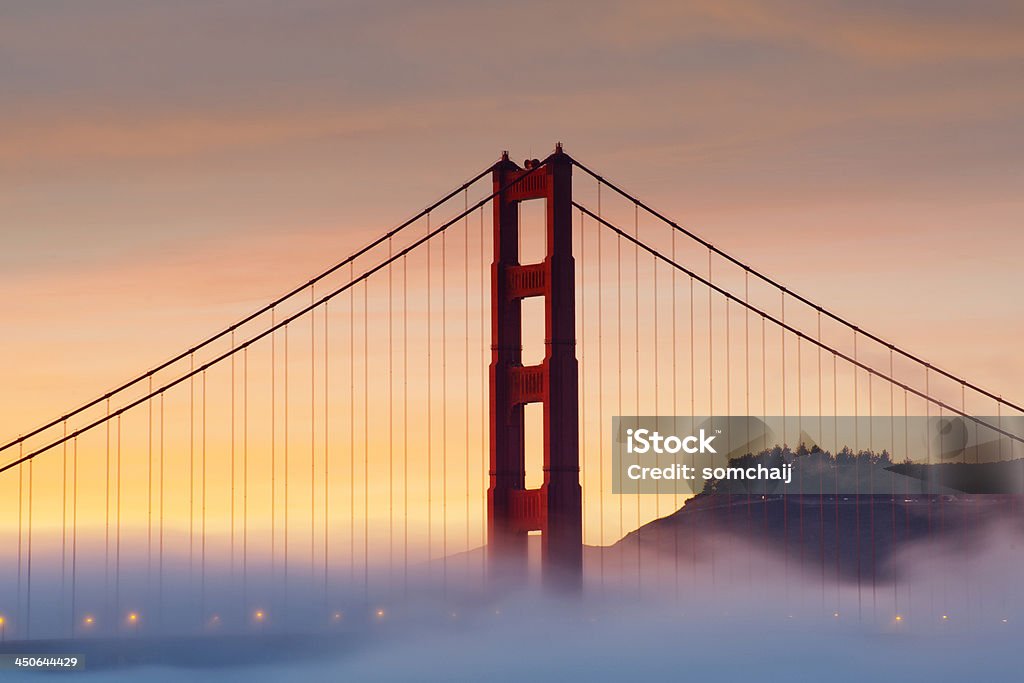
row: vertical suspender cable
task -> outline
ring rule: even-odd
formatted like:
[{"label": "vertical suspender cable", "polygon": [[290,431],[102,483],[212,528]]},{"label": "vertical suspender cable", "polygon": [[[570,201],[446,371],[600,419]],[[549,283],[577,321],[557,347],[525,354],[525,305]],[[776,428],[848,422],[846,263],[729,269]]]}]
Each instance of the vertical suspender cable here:
[{"label": "vertical suspender cable", "polygon": [[72,444],[73,475],[72,494],[72,523],[71,574],[70,625],[69,632],[70,636],[74,637],[77,609],[77,513],[78,509],[77,502],[78,485],[77,478],[78,456],[78,438],[74,437]]},{"label": "vertical suspender cable", "polygon": [[122,424],[121,415],[118,414],[116,422],[116,444],[117,448],[116,465],[116,489],[115,544],[115,568],[114,589],[115,595],[114,602],[115,614],[119,620],[121,608],[120,599],[121,533],[122,482]]},{"label": "vertical suspender cable", "polygon": [[402,292],[403,340],[402,344],[403,356],[403,370],[402,374],[403,386],[403,443],[402,447],[403,457],[403,598],[408,599],[409,538],[409,458],[409,422],[408,379],[409,366],[408,359],[408,264],[407,255],[402,256],[402,271],[403,275]]},{"label": "vertical suspender cable", "polygon": [[[465,377],[465,478],[465,552],[470,551],[470,401],[470,375],[469,370],[470,360],[469,329],[470,325],[469,312],[469,229],[468,190],[464,190],[464,209],[466,213],[464,221],[464,347],[465,365],[464,369]],[[467,577],[469,557],[467,553],[466,560]]]},{"label": "vertical suspender cable", "polygon": [[[481,467],[480,483],[484,491],[488,486],[487,425],[487,412],[488,408],[487,391],[487,359],[488,345],[486,341],[485,313],[487,309],[485,279],[486,264],[485,255],[484,206],[481,204],[479,216],[480,256],[480,337],[481,359],[480,406],[481,410],[480,433],[480,455],[479,460]],[[485,493],[481,497],[481,528],[480,533],[481,547],[486,543],[487,511],[487,497]],[[487,552],[481,552],[481,563],[482,579],[486,571]]]},{"label": "vertical suspender cable", "polygon": [[447,309],[447,287],[446,242],[447,230],[441,234],[441,320],[442,324],[441,335],[441,356],[442,414],[441,418],[442,434],[442,449],[441,453],[442,465],[442,585],[445,596],[447,596],[447,569],[448,561],[447,544],[448,540],[447,517],[448,508],[447,483],[448,476],[447,467],[447,450],[448,446],[447,435],[448,410],[447,393],[447,334],[448,330]]},{"label": "vertical suspender cable", "polygon": [[27,562],[26,573],[27,577],[26,592],[26,611],[25,628],[26,640],[31,639],[32,613],[32,571],[33,549],[33,517],[34,461],[30,460],[28,464],[28,510],[27,551]]},{"label": "vertical suspender cable", "polygon": [[364,467],[364,594],[367,608],[369,604],[369,463],[369,443],[370,437],[368,416],[369,412],[369,358],[368,333],[369,321],[368,298],[368,280],[364,280],[363,315],[363,330],[364,334],[363,345],[364,369],[363,388],[363,399]]},{"label": "vertical suspender cable", "polygon": [[202,408],[201,449],[201,612],[201,623],[205,623],[206,615],[206,575],[207,507],[207,374],[205,369],[201,376]]},{"label": "vertical suspender cable", "polygon": [[[271,394],[270,408],[271,418],[270,423],[271,437],[270,442],[271,466],[270,470],[271,480],[270,494],[271,504],[271,519],[270,532],[271,536],[270,553],[270,570],[271,586],[276,586],[276,488],[276,454],[277,450],[276,445],[277,421],[276,416],[277,378],[276,367],[277,361],[276,342],[277,334],[276,329],[271,335]],[[276,327],[276,308],[271,308],[271,326]],[[243,607],[248,611],[248,604]]]},{"label": "vertical suspender cable", "polygon": [[[236,389],[236,355],[232,353],[230,361],[230,466],[230,575],[233,581],[235,571],[236,509]],[[233,352],[236,347],[235,338],[235,333],[233,329],[230,334],[230,343]],[[202,619],[206,619],[205,613]]]},{"label": "vertical suspender cable", "polygon": [[[802,417],[803,413],[802,404],[803,388],[802,355],[803,338],[797,335],[796,339],[797,353],[797,379],[796,383],[797,393],[797,453],[806,450]],[[805,557],[804,528],[804,506],[800,497],[801,503],[798,507],[799,533],[800,566],[803,566]],[[802,492],[802,469],[794,458],[794,466],[797,470],[798,482],[798,490]]]},{"label": "vertical suspender cable", "polygon": [[285,616],[287,621],[289,606],[289,480],[290,469],[289,456],[289,383],[289,328],[286,324],[283,329],[283,490],[283,569],[284,579],[282,588]]},{"label": "vertical suspender cable", "polygon": [[329,309],[330,301],[325,301],[324,306],[323,325],[324,377],[323,391],[324,411],[324,431],[323,435],[324,463],[323,496],[324,501],[323,520],[323,550],[324,598],[325,606],[329,607],[330,595],[329,589],[330,551],[329,543],[330,535],[330,424],[330,384],[329,359],[330,355],[329,334]]},{"label": "vertical suspender cable", "polygon": [[[427,572],[428,578],[432,576],[432,552],[433,524],[432,520],[433,506],[433,467],[432,463],[433,437],[432,373],[432,300],[433,294],[431,284],[431,258],[432,244],[428,240],[424,246],[426,250],[426,275],[427,279],[426,294],[426,320],[427,324],[426,357],[427,381],[426,397],[427,401],[427,498],[428,502],[427,513]],[[430,235],[430,213],[426,217],[426,232]]]},{"label": "vertical suspender cable", "polygon": [[[618,414],[622,416],[622,396],[623,392],[622,369],[622,285],[621,281],[622,247],[622,237],[617,235],[616,248],[616,286],[617,296],[616,319],[620,323],[617,327],[617,376]],[[619,494],[619,531],[618,535],[621,539],[625,535],[624,526],[624,497]],[[623,553],[619,553],[620,571],[619,582],[623,582],[622,574],[624,567]]]},{"label": "vertical suspender cable", "polygon": [[[349,497],[350,508],[349,513],[349,533],[350,584],[355,585],[355,430],[355,306],[355,287],[351,287],[349,301],[349,370],[350,387],[349,402]],[[354,268],[350,263],[350,284],[354,279]]]},{"label": "vertical suspender cable", "polygon": [[[780,318],[783,324],[780,328],[781,357],[781,372],[780,376],[781,384],[782,419],[783,425],[783,455],[790,451],[787,436],[787,426],[788,420],[786,386],[786,345],[785,314],[786,290],[780,290],[781,312]],[[789,589],[788,578],[789,556],[788,515],[789,507],[787,498],[783,495],[780,500],[783,510],[784,583],[786,600],[789,601]]]},{"label": "vertical suspender cable", "polygon": [[111,623],[109,595],[110,516],[110,462],[111,458],[110,447],[110,398],[106,399],[106,409],[107,419],[105,423],[105,483],[104,487],[105,503],[104,557],[104,581],[103,606],[106,624]]},{"label": "vertical suspender cable", "polygon": [[248,472],[248,346],[243,349],[242,406],[243,413],[242,418],[242,495],[243,503],[242,526],[242,563],[243,567],[242,596],[243,614],[248,602]]},{"label": "vertical suspender cable", "polygon": [[[677,342],[677,273],[670,268],[671,286],[671,305],[672,311],[671,334],[672,391],[673,428],[677,428],[675,417],[679,415],[678,404]],[[678,602],[680,587],[679,582],[678,529],[672,529],[673,547],[673,562],[674,570],[673,581],[675,598]],[[673,230],[671,234],[672,242],[671,252],[673,262],[676,262],[676,234]],[[673,504],[673,510],[679,509],[678,481],[674,487]]]},{"label": "vertical suspender cable", "polygon": [[[696,389],[695,368],[695,348],[696,338],[694,326],[695,320],[695,304],[694,279],[690,275],[689,282],[689,354],[690,404],[691,430],[694,425],[696,416],[696,398],[695,393]],[[697,570],[697,558],[696,535],[692,530],[689,534],[691,549],[691,586],[696,586]]]},{"label": "vertical suspender cable", "polygon": [[393,321],[393,276],[391,260],[393,251],[392,240],[388,238],[388,252],[389,262],[387,267],[388,305],[387,319],[388,337],[387,376],[388,412],[388,462],[389,484],[388,490],[389,520],[388,545],[389,553],[389,564],[388,568],[389,584],[388,588],[390,592],[393,581],[394,549],[394,422],[393,414],[394,410],[393,404],[394,390]]},{"label": "vertical suspender cable", "polygon": [[[640,313],[639,300],[639,230],[638,207],[634,203],[634,236],[638,242],[634,246],[634,364],[635,402],[636,414],[640,415],[640,367],[639,317]],[[639,538],[636,544],[637,560],[637,594],[642,595],[641,559]],[[641,524],[641,495],[636,494],[636,507],[637,517],[636,526],[639,531]]]},{"label": "vertical suspender cable", "polygon": [[[862,597],[861,538],[860,497],[859,474],[860,468],[859,437],[860,417],[859,394],[859,381],[857,364],[853,364],[852,368],[853,376],[853,396],[855,424],[854,435],[855,491],[855,554],[857,571],[858,620],[863,618]],[[858,334],[856,329],[853,329],[853,355],[855,362],[858,358]]]},{"label": "vertical suspender cable", "polygon": [[[67,484],[68,472],[67,467],[68,463],[67,456],[67,442],[62,443],[62,514],[61,537],[61,578],[60,601],[60,613],[63,617],[66,607],[66,562],[67,508]],[[62,423],[63,438],[67,437],[67,423],[65,419]]]},{"label": "vertical suspender cable", "polygon": [[[148,418],[147,423],[147,448],[148,452],[147,463],[147,594],[151,589],[152,560],[152,528],[153,506],[153,398],[147,401]],[[152,394],[152,374],[148,381],[148,393]]]},{"label": "vertical suspender cable", "polygon": [[[579,344],[580,350],[580,428],[581,470],[581,499],[585,505],[588,488],[586,481],[586,474],[590,471],[586,465],[587,455],[586,397],[586,355],[585,351],[586,325],[585,264],[585,245],[583,233],[583,225],[584,213],[580,211],[579,245],[580,253],[579,283],[578,290],[580,294],[580,311],[581,331]],[[582,531],[583,543],[587,542],[587,521],[585,513],[582,518]]]},{"label": "vertical suspender cable", "polygon": [[[598,352],[598,386],[597,397],[598,401],[599,495],[599,544],[602,548],[600,555],[600,582],[602,593],[605,587],[605,554],[603,550],[606,543],[604,502],[605,494],[605,451],[604,440],[606,427],[603,408],[604,402],[603,345],[603,274],[602,239],[603,231],[599,229],[596,231],[597,245],[597,320],[598,332],[597,336]],[[601,215],[601,185],[598,181],[597,187],[598,207],[598,215]]]},{"label": "vertical suspender cable", "polygon": [[[897,545],[897,530],[896,517],[897,513],[896,496],[896,480],[893,478],[890,493],[890,511],[892,530],[892,545]],[[890,449],[891,457],[895,460],[895,410],[894,406],[895,394],[895,384],[890,381],[890,432],[891,444]],[[898,614],[898,594],[899,568],[894,567],[893,586],[894,608]],[[894,349],[890,345],[889,352],[889,377],[894,378]],[[966,413],[966,409],[962,402],[962,410]]]},{"label": "vertical suspender cable", "polygon": [[[747,452],[752,453],[750,425],[751,417],[750,354],[750,322],[749,269],[744,269],[744,381],[745,403],[745,440]],[[747,497],[748,518],[747,523],[748,533],[753,533],[753,523],[752,494],[748,492]],[[748,591],[753,587],[752,550],[748,555]],[[675,230],[672,235],[675,237]]]},{"label": "vertical suspender cable", "polygon": [[[315,531],[316,515],[315,511],[316,457],[316,340],[316,308],[311,308],[310,313],[310,368],[311,372],[310,393],[310,486],[309,492],[310,510],[310,587],[316,583],[315,540],[316,535]],[[310,284],[310,305],[315,305],[315,284]]]},{"label": "vertical suspender cable", "polygon": [[[658,258],[652,255],[653,296],[652,300],[653,320],[653,365],[654,403],[654,414],[659,417],[659,391],[660,387],[659,376],[659,345],[658,308]],[[660,479],[656,483],[655,514],[657,519],[661,519],[661,510]],[[658,526],[659,530],[663,527]]]},{"label": "vertical suspender cable", "polygon": [[[18,621],[21,622],[22,610],[21,612],[22,596],[23,544],[23,536],[24,532],[23,521],[23,514],[24,506],[23,493],[24,485],[23,483],[25,466],[19,465],[17,469],[18,475],[18,530],[17,563],[16,612]],[[23,455],[24,447],[24,443],[19,443],[19,460]]]},{"label": "vertical suspender cable", "polygon": [[[708,353],[708,385],[709,389],[708,404],[708,415],[713,421],[714,415],[713,392],[714,382],[713,378],[714,372],[713,339],[713,313],[712,309],[713,297],[713,290],[709,285],[708,290],[707,322],[708,336]],[[716,581],[716,570],[715,537],[713,533],[709,540],[711,567],[711,576],[712,586]],[[712,273],[712,250],[708,248],[708,283],[713,282]]]},{"label": "vertical suspender cable", "polygon": [[[822,391],[822,360],[821,311],[818,309],[816,318],[817,330],[817,387],[818,441],[822,450],[824,450],[823,423],[822,416],[823,412]],[[821,603],[820,608],[824,611],[825,599],[825,573],[824,518],[824,487],[823,475],[819,475],[819,556],[821,579]]]},{"label": "vertical suspender cable", "polygon": [[165,448],[165,393],[160,393],[160,400],[159,429],[160,433],[159,452],[159,502],[158,513],[159,521],[158,544],[158,610],[160,625],[164,625],[164,593],[163,589],[164,567],[164,514]]},{"label": "vertical suspender cable", "polygon": [[[840,533],[839,510],[839,467],[834,468],[836,494],[834,498],[835,550],[835,573],[836,595],[836,614],[840,611],[841,590],[840,577]],[[834,450],[837,458],[839,451],[838,421],[839,417],[838,402],[838,371],[837,354],[833,350],[832,355],[833,394]]]},{"label": "vertical suspender cable", "polygon": [[193,574],[194,560],[194,487],[195,473],[194,457],[195,427],[194,421],[195,413],[195,383],[194,374],[194,353],[190,353],[189,404],[189,465],[188,469],[189,475],[189,580],[188,584],[191,592],[193,586],[194,578]]}]

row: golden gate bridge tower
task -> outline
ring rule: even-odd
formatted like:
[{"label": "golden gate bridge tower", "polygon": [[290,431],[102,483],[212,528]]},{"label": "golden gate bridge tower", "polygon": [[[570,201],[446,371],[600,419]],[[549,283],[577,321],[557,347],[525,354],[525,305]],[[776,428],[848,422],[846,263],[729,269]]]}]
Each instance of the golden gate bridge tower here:
[{"label": "golden gate bridge tower", "polygon": [[[491,273],[492,307],[492,357],[489,369],[490,395],[490,461],[488,503],[489,559],[498,572],[520,575],[526,568],[528,532],[541,532],[543,582],[549,586],[572,589],[582,586],[582,501],[580,480],[578,394],[578,366],[575,350],[575,270],[572,246],[572,161],[559,144],[545,163],[529,159],[521,169],[504,154],[493,170],[494,199],[494,249]],[[520,264],[520,202],[533,200],[546,201],[546,256],[540,263]],[[543,483],[538,489],[526,489],[524,405],[537,402],[543,405]],[[529,297],[544,298],[545,355],[540,365],[522,365],[522,300]]]}]

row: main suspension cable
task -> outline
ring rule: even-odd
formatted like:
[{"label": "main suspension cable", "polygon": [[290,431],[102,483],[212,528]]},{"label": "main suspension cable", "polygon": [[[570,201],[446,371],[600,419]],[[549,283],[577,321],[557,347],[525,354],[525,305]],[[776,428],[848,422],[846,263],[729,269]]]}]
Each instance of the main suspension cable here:
[{"label": "main suspension cable", "polygon": [[119,416],[216,365],[308,314],[314,309],[348,290],[358,283],[363,282],[395,261],[416,249],[459,222],[467,215],[491,201],[545,166],[546,159],[507,184],[478,201],[468,208],[355,278],[336,288],[242,343],[197,367],[192,366],[188,372],[127,404],[48,444],[40,447],[0,467],[0,474],[36,457]]},{"label": "main suspension cable", "polygon": [[856,331],[861,335],[892,350],[910,360],[927,367],[931,370],[1001,404],[1023,413],[1024,407],[1007,400],[966,380],[940,368],[876,335],[866,331],[841,316],[826,309],[803,296],[794,292],[775,280],[720,249],[690,230],[680,225],[578,161],[572,158],[572,164],[621,196],[683,234],[735,265],[743,269],[768,284],[781,290],[794,299],[822,313],[833,320]]},{"label": "main suspension cable", "polygon": [[[601,218],[585,207],[574,201],[573,205],[621,237],[636,244],[643,249],[677,269],[688,274],[693,278],[727,298],[762,316],[767,320],[802,339],[806,340],[848,362],[854,366],[895,385],[931,404],[938,406],[985,427],[1014,441],[1024,443],[1024,437],[1005,430],[999,425],[994,425],[974,416],[968,415],[964,411],[895,379],[869,366],[855,358],[831,347],[759,308],[746,303],[739,297],[707,280],[702,276],[682,265],[673,261],[657,250],[644,243],[638,241],[625,231],[606,220]],[[936,370],[931,365],[925,365],[928,370]]]},{"label": "main suspension cable", "polygon": [[85,411],[121,393],[232,333],[240,327],[260,317],[356,260],[387,241],[418,221],[430,212],[449,201],[473,185],[493,170],[493,164],[478,173],[458,187],[413,216],[311,279],[224,329],[140,375],[108,391],[95,399],[16,438],[0,446],[0,453],[56,426]]}]

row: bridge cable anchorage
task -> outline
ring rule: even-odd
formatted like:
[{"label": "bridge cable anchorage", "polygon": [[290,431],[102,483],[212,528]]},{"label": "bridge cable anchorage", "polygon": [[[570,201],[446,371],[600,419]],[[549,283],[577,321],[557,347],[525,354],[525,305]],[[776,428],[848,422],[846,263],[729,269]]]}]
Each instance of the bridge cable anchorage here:
[{"label": "bridge cable anchorage", "polygon": [[353,262],[420,220],[431,211],[444,204],[472,186],[492,172],[493,164],[476,174],[457,188],[434,202],[414,216],[406,220],[313,278],[199,343],[130,380],[108,391],[97,398],[6,443],[0,445],[1,453],[82,413],[119,394],[216,342],[242,326],[264,315],[280,305]]},{"label": "bridge cable anchorage", "polygon": [[930,366],[933,371],[982,395],[1016,411],[1024,413],[1024,406],[1010,401],[967,380],[942,369],[870,332],[861,329],[845,318],[788,289],[777,281],[715,246],[692,231],[680,225],[644,202],[570,156],[573,165],[669,226],[717,254],[731,263],[749,272],[767,284],[781,290],[799,302],[821,312],[829,318],[849,328],[858,330],[861,335],[879,344],[892,349],[897,353],[918,364]]},{"label": "bridge cable anchorage", "polygon": [[[977,417],[969,415],[963,411],[945,402],[895,379],[863,363],[849,355],[817,340],[760,308],[744,303],[741,298],[707,280],[702,276],[682,265],[671,260],[662,253],[646,244],[637,241],[625,231],[606,220],[599,217],[592,211],[574,201],[573,205],[615,233],[621,238],[634,243],[674,268],[681,271],[727,298],[762,316],[767,320],[798,337],[834,354],[852,365],[893,384],[922,399],[930,405],[935,405],[1007,437],[1012,441],[1024,443],[1024,437],[1005,430],[998,425],[991,424]],[[927,366],[931,371],[936,369],[932,366]],[[1007,401],[998,405],[1010,405]]]},{"label": "bridge cable anchorage", "polygon": [[[307,314],[313,309],[347,291],[356,284],[363,282],[395,261],[418,248],[462,220],[468,212],[461,212],[378,264],[370,268],[357,277],[321,296],[312,304],[308,305],[231,349],[217,356],[198,367],[191,366],[189,371],[113,411],[107,416],[101,417],[50,443],[35,449],[0,467],[1,474],[56,447],[73,438],[104,424],[170,389],[192,379],[197,375],[272,334],[277,330],[283,328]],[[543,160],[536,165],[502,187],[474,203],[467,211],[472,213],[546,165],[548,160]],[[17,445],[24,442],[27,436],[15,440],[11,445]]]}]

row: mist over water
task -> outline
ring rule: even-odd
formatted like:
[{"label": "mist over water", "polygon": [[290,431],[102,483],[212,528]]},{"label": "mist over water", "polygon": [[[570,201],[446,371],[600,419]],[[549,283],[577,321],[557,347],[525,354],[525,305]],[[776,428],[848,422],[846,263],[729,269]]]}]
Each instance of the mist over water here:
[{"label": "mist over water", "polygon": [[[525,583],[484,584],[480,550],[408,570],[371,569],[371,594],[364,593],[362,582],[335,600],[344,607],[339,620],[324,612],[319,585],[290,591],[287,624],[280,611],[284,595],[268,595],[265,620],[256,624],[250,615],[225,615],[224,625],[184,634],[171,626],[160,632],[150,611],[136,633],[120,633],[120,641],[98,634],[79,643],[55,645],[52,651],[84,653],[88,671],[72,674],[82,680],[224,681],[331,680],[647,680],[655,678],[734,681],[753,676],[799,681],[924,680],[983,680],[1016,670],[1024,604],[1016,569],[1024,560],[1024,540],[1017,520],[1002,520],[978,528],[968,537],[925,539],[896,549],[887,560],[894,568],[883,578],[862,576],[859,581],[821,569],[817,560],[800,564],[778,549],[726,531],[708,532],[697,550],[667,541],[652,546],[638,533],[607,549],[586,548],[586,583],[581,596],[554,595],[539,584],[535,559]],[[165,598],[173,606],[164,623],[174,623],[192,608],[190,600],[172,591]],[[231,590],[226,577],[208,576],[208,593]],[[40,652],[40,647],[7,643],[4,652]],[[34,681],[51,675],[32,673],[22,676]]]}]

